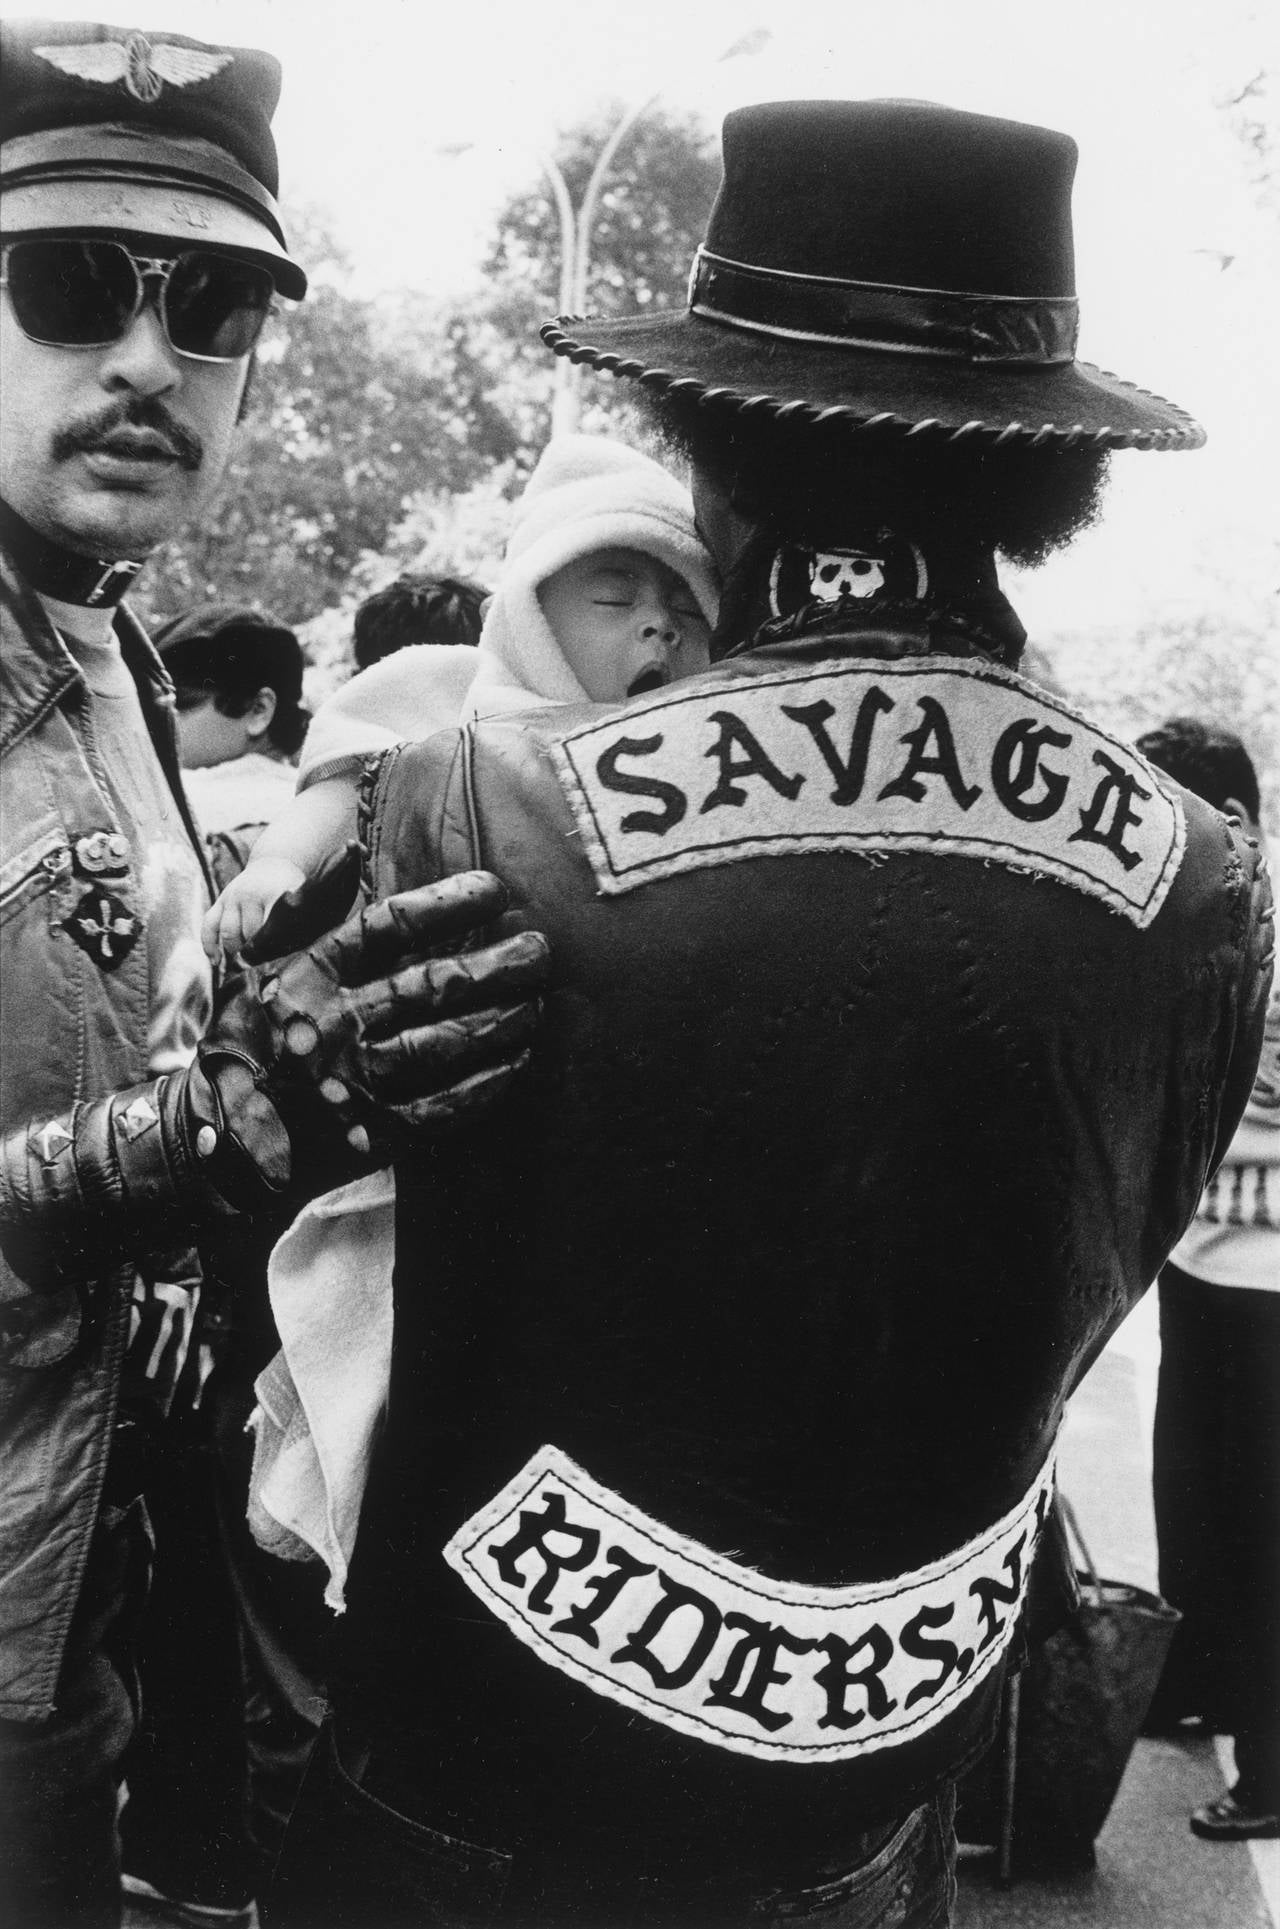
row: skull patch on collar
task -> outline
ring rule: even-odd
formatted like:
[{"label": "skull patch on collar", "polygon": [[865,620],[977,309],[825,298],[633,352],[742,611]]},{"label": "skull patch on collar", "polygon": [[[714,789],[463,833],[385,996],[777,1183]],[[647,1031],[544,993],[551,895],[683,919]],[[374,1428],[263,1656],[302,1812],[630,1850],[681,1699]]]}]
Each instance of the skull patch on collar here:
[{"label": "skull patch on collar", "polygon": [[888,529],[867,530],[863,540],[823,550],[788,544],[776,551],[770,577],[770,607],[773,616],[788,616],[807,603],[817,602],[831,607],[864,605],[881,595],[900,601],[923,598],[928,586],[928,572],[919,547]]},{"label": "skull patch on collar", "polygon": [[884,559],[856,551],[814,552],[810,570],[810,588],[812,596],[823,601],[834,602],[847,597],[860,600],[870,597],[883,587],[885,578]]}]

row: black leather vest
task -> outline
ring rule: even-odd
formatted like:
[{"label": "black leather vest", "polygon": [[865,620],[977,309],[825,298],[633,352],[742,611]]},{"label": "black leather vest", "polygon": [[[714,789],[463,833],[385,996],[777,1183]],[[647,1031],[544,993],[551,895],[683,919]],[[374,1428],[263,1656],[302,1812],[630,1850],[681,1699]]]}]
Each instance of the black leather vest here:
[{"label": "black leather vest", "polygon": [[[741,1847],[766,1829],[829,1848],[849,1829],[901,1811],[986,1743],[998,1698],[998,1669],[927,1728],[828,1766],[755,1758],[644,1718],[518,1641],[441,1552],[545,1443],[671,1532],[772,1580],[820,1588],[881,1581],[945,1557],[1016,1504],[1049,1456],[1067,1395],[1177,1239],[1246,1096],[1261,1027],[1257,862],[1223,819],[1019,680],[980,664],[916,664],[914,683],[830,637],[742,658],[625,713],[557,708],[492,722],[391,753],[378,774],[368,859],[380,894],[476,863],[504,877],[519,916],[549,934],[555,969],[532,1073],[501,1113],[399,1165],[395,1351],[389,1412],[365,1503],[334,1692],[340,1723],[413,1772],[423,1816],[497,1843],[615,1822]],[[754,1680],[760,1731],[794,1661],[775,1645]],[[943,1635],[921,1680],[962,1673]]]}]

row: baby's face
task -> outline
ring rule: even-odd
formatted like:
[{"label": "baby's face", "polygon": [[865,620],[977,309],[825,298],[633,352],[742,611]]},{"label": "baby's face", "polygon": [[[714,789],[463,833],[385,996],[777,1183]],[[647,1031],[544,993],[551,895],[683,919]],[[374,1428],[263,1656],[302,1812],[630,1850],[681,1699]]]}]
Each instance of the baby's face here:
[{"label": "baby's face", "polygon": [[596,551],[568,563],[544,581],[538,590],[539,603],[561,651],[591,699],[614,703],[708,668],[710,630],[692,590],[674,570],[656,559],[625,547]]}]

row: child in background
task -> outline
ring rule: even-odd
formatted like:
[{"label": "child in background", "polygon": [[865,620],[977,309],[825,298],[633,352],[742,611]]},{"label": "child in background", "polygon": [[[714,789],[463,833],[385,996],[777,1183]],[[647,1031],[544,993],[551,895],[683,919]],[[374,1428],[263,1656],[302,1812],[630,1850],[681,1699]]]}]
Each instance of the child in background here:
[{"label": "child in background", "polygon": [[261,836],[244,871],[224,891],[205,920],[203,936],[210,957],[236,956],[261,927],[278,897],[301,890],[355,836],[359,780],[367,756],[476,717],[548,703],[621,702],[706,667],[717,596],[710,559],[696,532],[689,495],[649,457],[601,437],[559,437],[546,448],[521,499],[498,585],[475,654],[446,646],[411,646],[378,663],[342,688],[318,711],[301,758],[297,794]]}]

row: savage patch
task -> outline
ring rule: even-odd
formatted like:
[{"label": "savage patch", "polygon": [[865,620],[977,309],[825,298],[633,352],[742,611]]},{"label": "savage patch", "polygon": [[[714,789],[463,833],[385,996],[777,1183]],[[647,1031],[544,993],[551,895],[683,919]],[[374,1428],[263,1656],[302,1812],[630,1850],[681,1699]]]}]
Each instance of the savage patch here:
[{"label": "savage patch", "polygon": [[601,893],[620,894],[676,872],[770,855],[836,850],[871,855],[902,850],[969,856],[1048,876],[1100,900],[1142,929],[1156,916],[1178,869],[1186,839],[1182,808],[1140,756],[1010,671],[936,658],[816,667],[666,692],[562,738],[552,751]]}]

